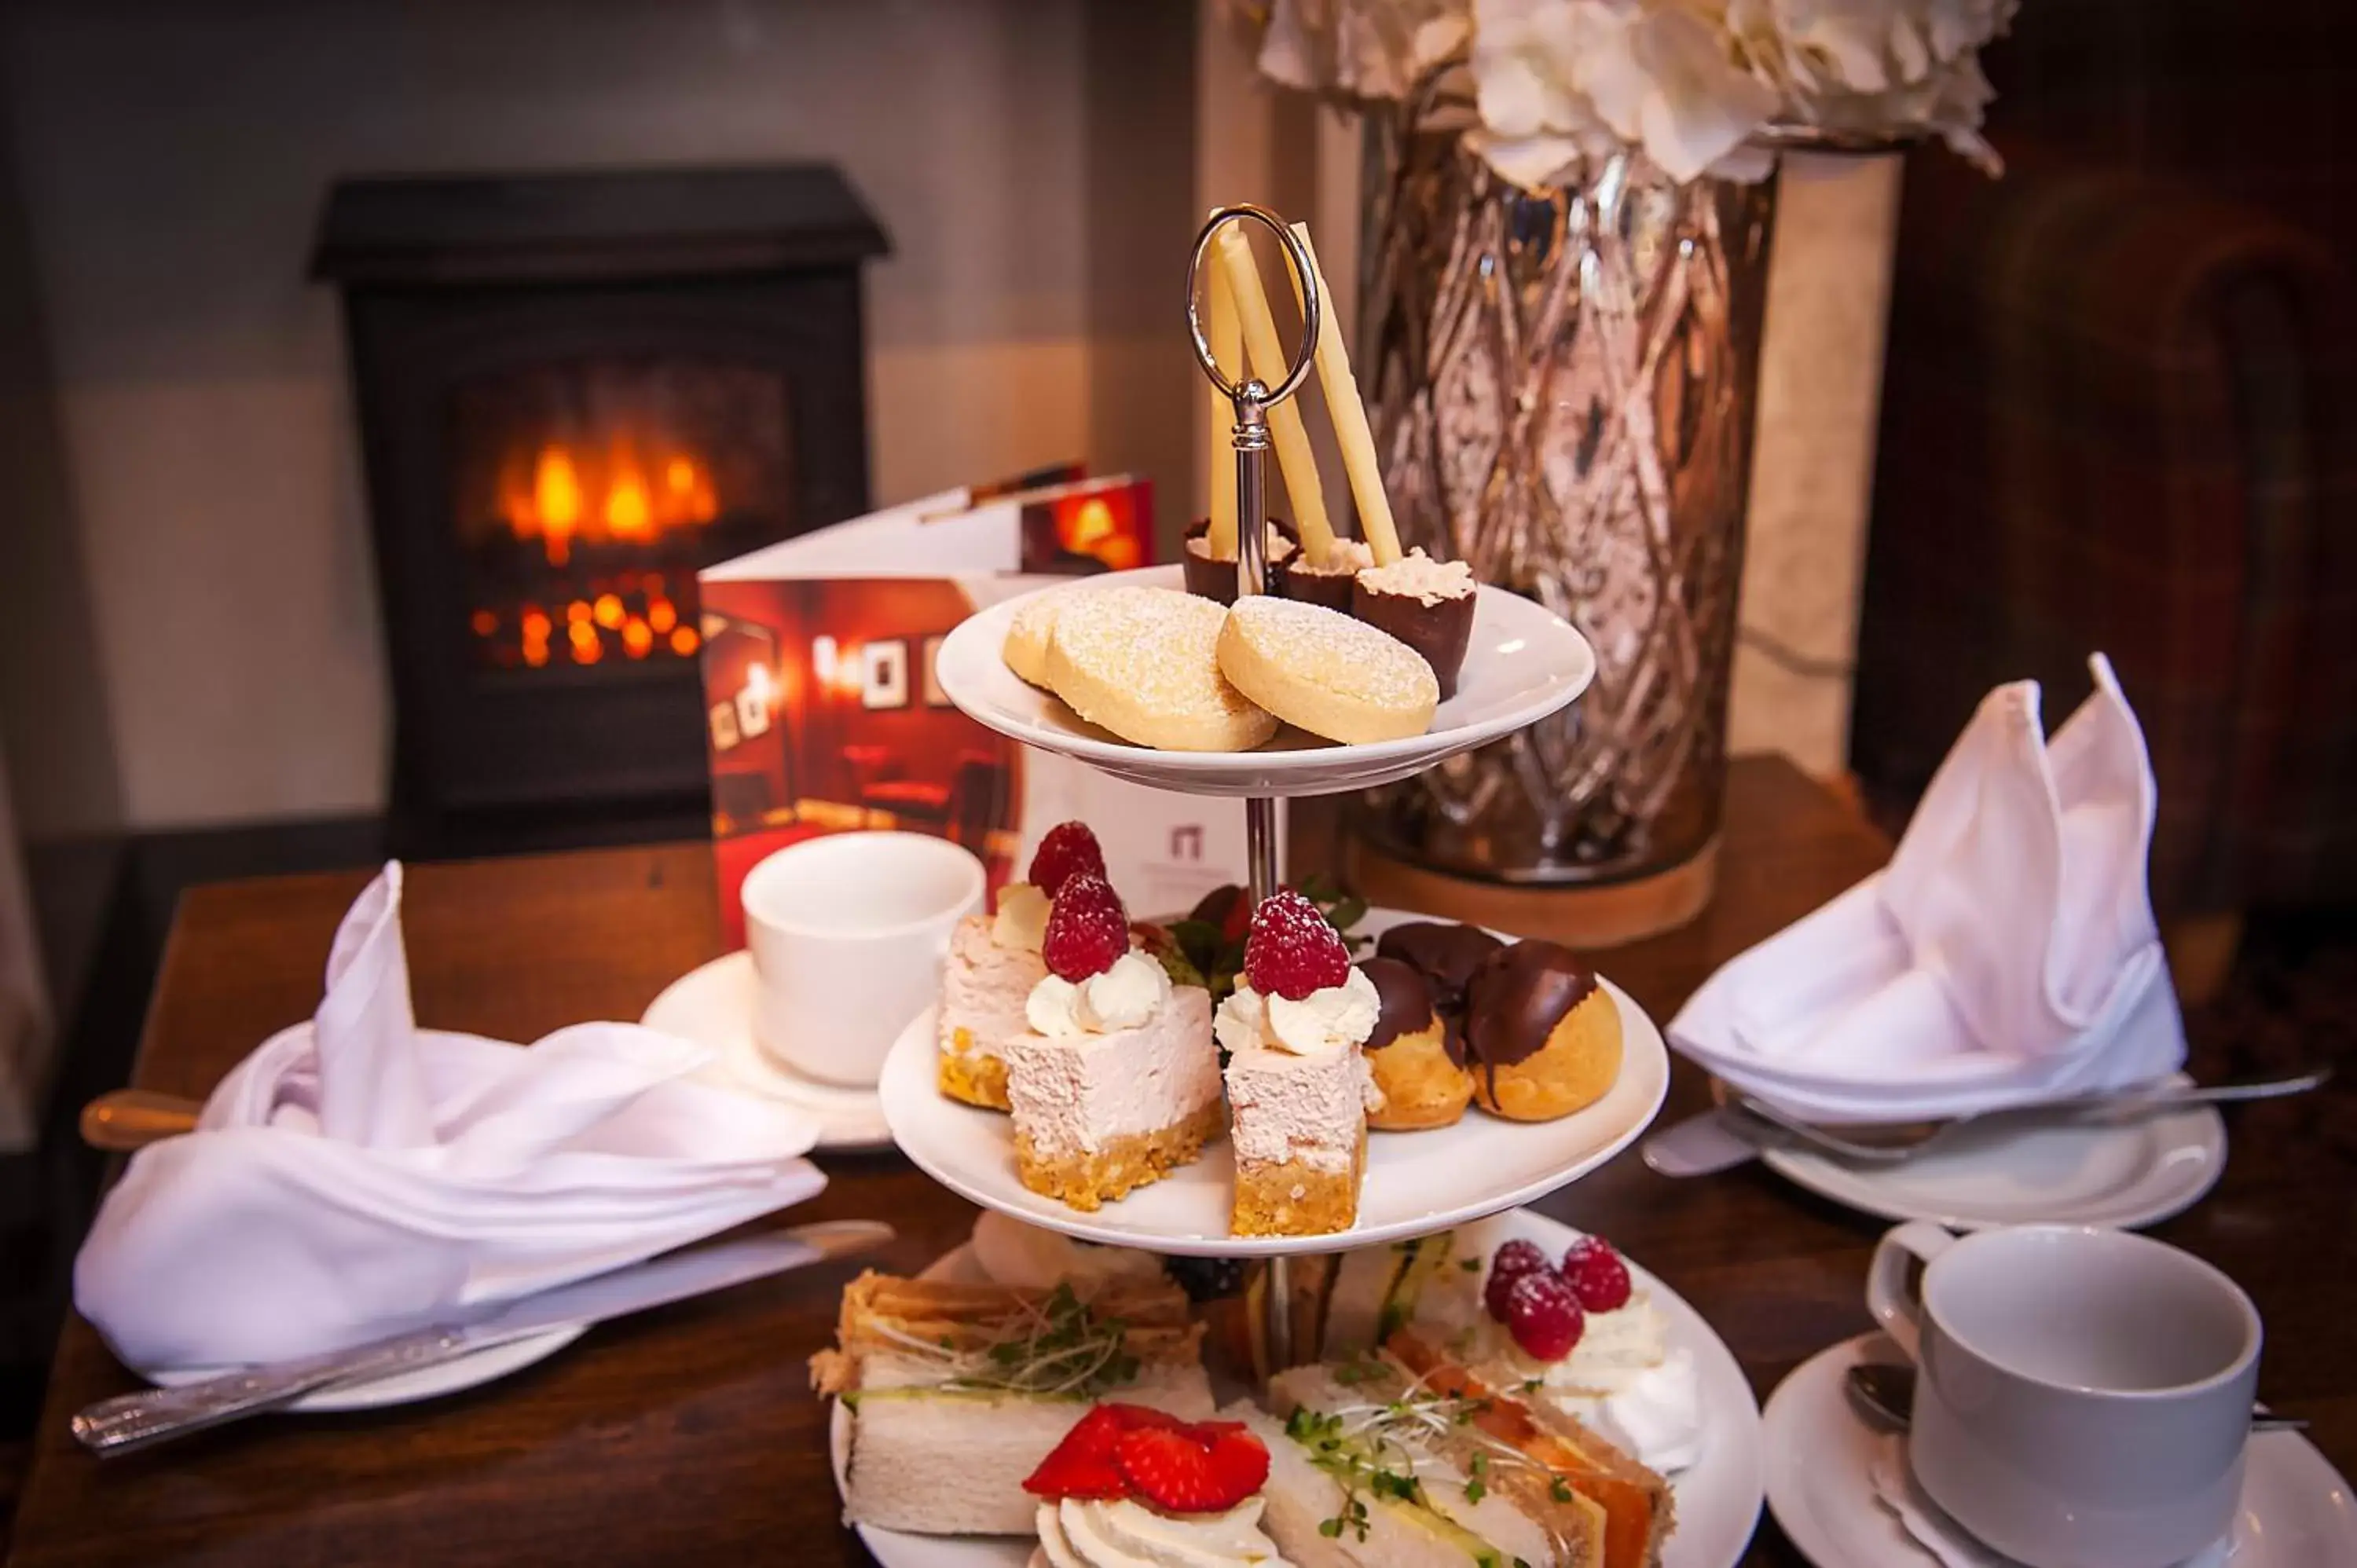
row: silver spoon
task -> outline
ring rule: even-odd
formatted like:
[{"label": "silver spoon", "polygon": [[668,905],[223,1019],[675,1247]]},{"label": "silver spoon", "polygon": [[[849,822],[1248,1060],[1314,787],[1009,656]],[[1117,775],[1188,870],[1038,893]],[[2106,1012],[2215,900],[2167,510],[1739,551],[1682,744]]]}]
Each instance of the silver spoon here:
[{"label": "silver spoon", "polygon": [[2282,1077],[2206,1085],[2164,1082],[1997,1109],[1951,1119],[1824,1125],[1808,1122],[1755,1097],[1729,1090],[1725,1102],[1737,1112],[1835,1159],[1856,1165],[1886,1165],[1906,1162],[1966,1127],[2010,1120],[2108,1125],[2159,1112],[2190,1105],[2245,1101],[2286,1097],[2312,1090],[2330,1079],[2330,1067]]},{"label": "silver spoon", "polygon": [[[1904,1431],[1910,1424],[1917,1373],[1911,1366],[1889,1363],[1862,1363],[1849,1368],[1845,1380],[1849,1396],[1862,1410],[1888,1426]],[[2254,1406],[2251,1432],[2304,1431],[2309,1423],[2304,1419],[2280,1417],[2266,1412],[2264,1406]]]}]

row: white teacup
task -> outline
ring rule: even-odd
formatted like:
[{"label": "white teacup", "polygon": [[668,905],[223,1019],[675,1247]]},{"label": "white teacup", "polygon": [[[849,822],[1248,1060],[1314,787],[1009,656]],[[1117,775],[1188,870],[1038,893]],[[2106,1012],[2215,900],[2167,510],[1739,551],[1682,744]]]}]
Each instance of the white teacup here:
[{"label": "white teacup", "polygon": [[[2262,1337],[2260,1318],[2245,1294],[2216,1268],[2176,1248],[2124,1231],[2053,1224],[1996,1230],[1961,1238],[1931,1222],[1914,1221],[1886,1233],[1875,1251],[1867,1290],[1868,1309],[1919,1368],[1908,1443],[1910,1464],[1923,1490],[1963,1528],[1996,1551],[2037,1568],[2160,1568],[2193,1556],[2226,1535],[2237,1512]],[[1905,1288],[1910,1258],[1926,1263],[1917,1294]]]},{"label": "white teacup", "polygon": [[759,861],[745,877],[741,894],[748,945],[759,979],[753,1022],[757,1043],[791,1069],[824,1083],[872,1088],[897,1036],[935,998],[952,931],[961,918],[982,908],[987,879],[982,863],[965,849],[943,838],[917,833],[865,832],[820,836],[784,848]]}]

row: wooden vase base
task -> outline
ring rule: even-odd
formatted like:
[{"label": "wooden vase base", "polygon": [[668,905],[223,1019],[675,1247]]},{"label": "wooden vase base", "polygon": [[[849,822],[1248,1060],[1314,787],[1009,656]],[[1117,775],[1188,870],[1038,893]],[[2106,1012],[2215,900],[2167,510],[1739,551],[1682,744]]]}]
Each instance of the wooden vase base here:
[{"label": "wooden vase base", "polygon": [[1355,834],[1345,834],[1341,853],[1343,880],[1374,906],[1415,911],[1520,936],[1544,937],[1576,949],[1610,948],[1682,927],[1697,916],[1709,902],[1715,885],[1718,840],[1714,836],[1694,858],[1677,866],[1637,879],[1587,887],[1515,886],[1462,878],[1417,866],[1383,853]]}]

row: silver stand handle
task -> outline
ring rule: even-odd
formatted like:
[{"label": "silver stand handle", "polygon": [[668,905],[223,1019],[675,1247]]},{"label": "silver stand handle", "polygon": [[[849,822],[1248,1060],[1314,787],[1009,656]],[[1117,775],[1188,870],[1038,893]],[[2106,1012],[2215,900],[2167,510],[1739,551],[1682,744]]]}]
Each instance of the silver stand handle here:
[{"label": "silver stand handle", "polygon": [[[1278,216],[1258,206],[1241,205],[1215,210],[1198,235],[1190,263],[1188,294],[1189,325],[1200,365],[1215,386],[1232,400],[1235,414],[1232,435],[1237,498],[1237,595],[1239,598],[1267,593],[1265,459],[1270,446],[1267,410],[1295,393],[1313,364],[1324,307],[1316,268],[1300,242]],[[1198,278],[1209,247],[1221,227],[1234,220],[1258,222],[1276,236],[1299,285],[1305,334],[1284,379],[1274,388],[1247,373],[1241,381],[1230,378],[1212,356],[1197,311]],[[1294,1365],[1293,1285],[1289,1258],[1280,1254],[1270,1258],[1262,1298],[1257,1346],[1263,1377]],[[1253,908],[1281,886],[1275,799],[1256,795],[1245,800],[1249,900]]]}]

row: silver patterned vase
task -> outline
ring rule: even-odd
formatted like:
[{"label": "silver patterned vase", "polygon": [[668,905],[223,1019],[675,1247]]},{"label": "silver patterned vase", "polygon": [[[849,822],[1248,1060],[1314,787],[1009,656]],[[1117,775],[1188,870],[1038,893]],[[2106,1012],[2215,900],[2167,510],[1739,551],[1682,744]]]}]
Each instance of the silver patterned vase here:
[{"label": "silver patterned vase", "polygon": [[1362,263],[1361,363],[1371,371],[1371,414],[1403,542],[1469,562],[1478,579],[1531,596],[1579,627],[1599,660],[1595,683],[1573,708],[1497,744],[1367,796],[1353,816],[1376,850],[1431,870],[1496,882],[1545,886],[1625,882],[1684,865],[1712,845],[1717,831],[1774,185],[1699,180],[1683,188],[1615,159],[1587,187],[1532,194],[1503,180],[1450,135],[1374,125]]}]

